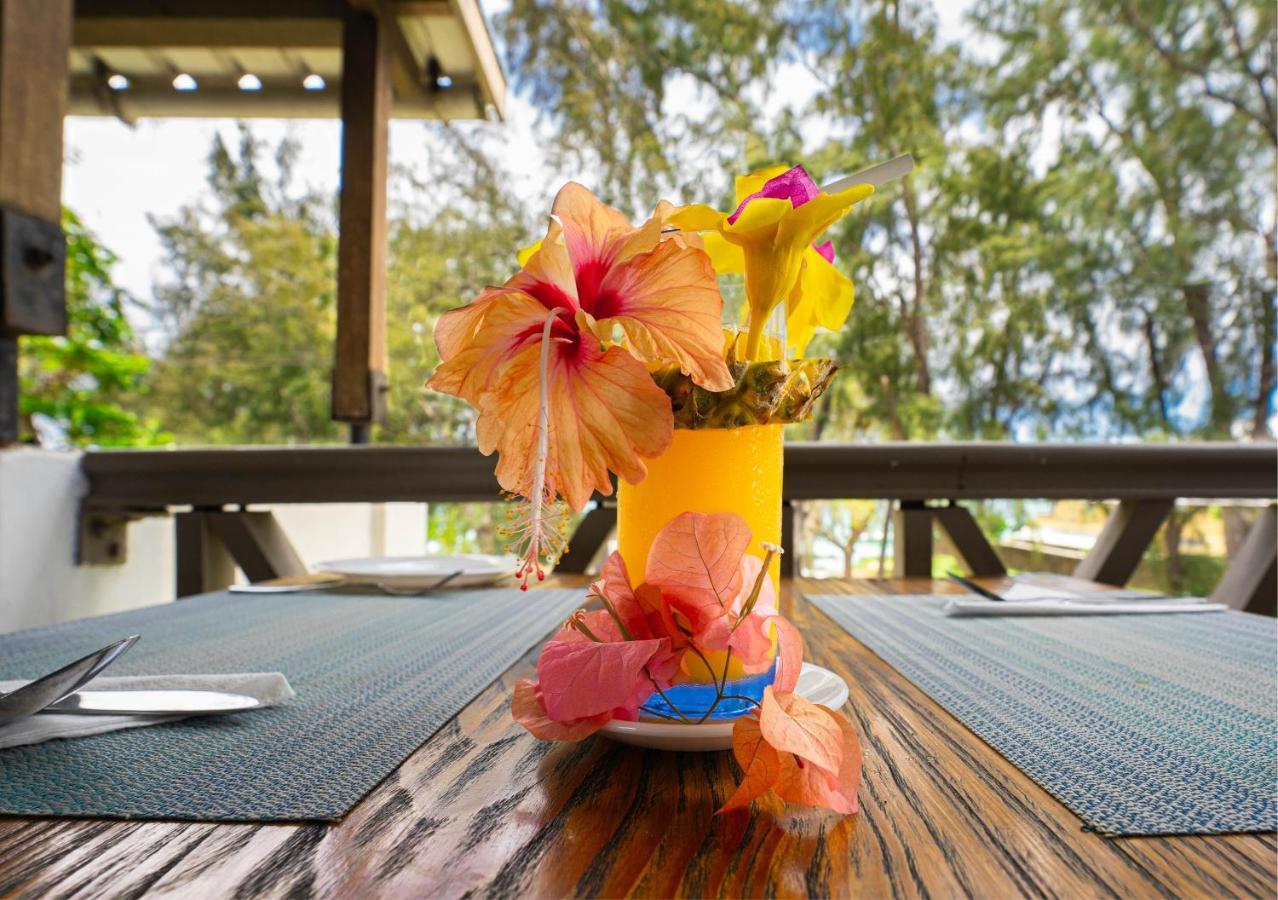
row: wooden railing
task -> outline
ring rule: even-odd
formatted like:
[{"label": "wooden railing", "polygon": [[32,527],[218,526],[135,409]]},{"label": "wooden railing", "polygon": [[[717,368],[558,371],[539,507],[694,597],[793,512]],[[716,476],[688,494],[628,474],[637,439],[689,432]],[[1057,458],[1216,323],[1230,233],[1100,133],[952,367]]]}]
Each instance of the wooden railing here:
[{"label": "wooden railing", "polygon": [[[1278,495],[1278,455],[1273,444],[1072,444],[918,443],[862,444],[794,443],[786,445],[785,501],[858,498],[895,500],[895,575],[930,574],[933,524],[941,525],[975,575],[1002,574],[1003,565],[960,500],[1026,498],[1120,500],[1092,551],[1080,563],[1075,574],[1105,583],[1124,584],[1178,498],[1274,500]],[[81,556],[99,561],[122,541],[121,523],[139,515],[175,512],[178,531],[179,595],[192,593],[226,579],[231,558],[254,580],[284,574],[301,565],[271,515],[246,509],[253,504],[416,501],[425,502],[495,501],[501,498],[491,460],[471,448],[336,446],[155,451],[96,451],[85,454],[82,467],[88,481],[81,535]],[[1228,594],[1234,607],[1273,608],[1278,524],[1270,504],[1227,571],[1215,595]],[[615,509],[601,497],[581,523],[560,568],[582,572],[615,526]],[[793,514],[786,514],[783,541],[794,544]]]}]

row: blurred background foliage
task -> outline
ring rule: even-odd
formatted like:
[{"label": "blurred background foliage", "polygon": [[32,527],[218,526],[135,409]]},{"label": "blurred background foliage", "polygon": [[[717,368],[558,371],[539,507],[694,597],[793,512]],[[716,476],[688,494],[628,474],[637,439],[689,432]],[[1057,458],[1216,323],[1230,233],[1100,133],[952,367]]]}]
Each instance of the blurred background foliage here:
[{"label": "blurred background foliage", "polygon": [[19,361],[20,413],[28,439],[54,446],[151,446],[172,440],[159,426],[160,418],[150,415],[145,397],[152,362],[142,350],[126,314],[131,298],[112,281],[111,269],[116,259],[71,211],[63,211],[62,225],[67,241],[66,277],[67,335],[62,337],[29,336],[22,339]]},{"label": "blurred background foliage", "polygon": [[[600,195],[637,218],[660,197],[728,205],[734,174],[778,162],[804,162],[819,182],[908,151],[917,169],[834,228],[838,263],[856,283],[857,306],[844,332],[819,336],[810,353],[834,356],[843,370],[811,422],[793,428],[791,438],[815,440],[1270,439],[1275,378],[1278,211],[1275,195],[1277,8],[1268,0],[974,0],[961,40],[944,32],[929,0],[514,0],[492,23],[513,88],[536,108],[550,166],[546,188],[585,171]],[[23,409],[32,423],[74,445],[324,442],[344,437],[327,416],[334,314],[335,199],[293,183],[294,144],[267,146],[244,126],[237,145],[210,148],[207,193],[172,217],[153,221],[165,250],[165,276],[146,300],[126,297],[110,280],[111,254],[68,213],[70,335],[23,340]],[[437,315],[511,275],[514,251],[542,228],[546,202],[526,205],[505,187],[510,177],[493,145],[501,125],[456,126],[426,125],[443,148],[426,172],[395,171],[392,187],[388,291],[390,418],[374,439],[394,443],[465,443],[473,440],[470,410],[421,386],[438,360],[431,335]],[[877,569],[886,507],[857,501],[814,509],[807,528],[835,571]],[[433,528],[453,545],[483,549],[491,510],[432,512]],[[993,535],[1021,530],[1043,510],[1009,502],[979,511]],[[143,348],[129,329],[128,308],[160,325],[159,337]],[[1153,548],[1185,584],[1176,539]],[[1167,526],[1178,536],[1198,518],[1227,512],[1180,511]]]}]

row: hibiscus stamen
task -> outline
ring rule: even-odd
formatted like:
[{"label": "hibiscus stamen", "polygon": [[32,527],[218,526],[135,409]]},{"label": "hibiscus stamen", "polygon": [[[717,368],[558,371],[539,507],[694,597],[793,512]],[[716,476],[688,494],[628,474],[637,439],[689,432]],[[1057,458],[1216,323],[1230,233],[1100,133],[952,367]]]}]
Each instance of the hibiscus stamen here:
[{"label": "hibiscus stamen", "polygon": [[539,581],[544,580],[543,557],[549,566],[557,563],[567,544],[568,511],[566,505],[559,501],[553,488],[547,484],[546,476],[549,454],[549,398],[551,331],[557,318],[565,310],[558,308],[548,311],[542,331],[539,364],[539,404],[537,426],[537,451],[535,459],[532,488],[516,509],[507,515],[508,525],[502,532],[513,540],[506,546],[522,559],[515,575],[521,579],[521,590],[527,590],[529,578],[535,574]]}]

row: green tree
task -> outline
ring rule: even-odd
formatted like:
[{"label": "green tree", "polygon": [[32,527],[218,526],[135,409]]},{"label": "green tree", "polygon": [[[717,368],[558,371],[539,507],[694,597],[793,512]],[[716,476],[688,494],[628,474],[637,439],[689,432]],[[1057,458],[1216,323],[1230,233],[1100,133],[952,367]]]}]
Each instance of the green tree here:
[{"label": "green tree", "polygon": [[[335,230],[333,197],[294,187],[292,165],[298,148],[287,139],[273,152],[244,125],[234,150],[216,138],[209,157],[209,193],[200,203],[183,208],[170,220],[156,222],[172,277],[156,287],[153,313],[169,334],[151,378],[153,407],[184,443],[279,443],[341,440],[344,431],[329,418],[329,381],[335,325]],[[432,331],[441,312],[466,303],[489,284],[502,283],[516,267],[514,249],[529,241],[532,230],[524,210],[504,191],[505,175],[490,165],[476,141],[442,126],[433,132],[446,142],[423,174],[397,169],[393,174],[387,286],[389,387],[387,423],[373,432],[377,442],[451,444],[473,443],[473,413],[463,402],[426,392],[423,383],[438,362]]]},{"label": "green tree", "polygon": [[[167,335],[151,377],[148,406],[185,444],[338,442],[345,430],[329,419],[329,386],[335,326],[335,233],[332,197],[294,187],[292,167],[297,147],[287,139],[273,152],[244,125],[236,148],[215,139],[209,158],[208,195],[166,220],[156,222],[172,277],[156,287],[152,313]],[[426,391],[423,383],[439,362],[432,334],[440,313],[468,302],[487,285],[504,281],[517,267],[514,249],[530,241],[533,230],[526,214],[505,188],[508,177],[489,163],[478,139],[441,126],[430,131],[444,143],[424,173],[395,169],[392,179],[387,286],[389,382],[386,423],[373,431],[376,442],[436,445],[474,443],[473,412],[465,403]],[[451,550],[499,550],[495,527],[503,511],[494,503],[433,510],[430,534]]]},{"label": "green tree", "polygon": [[847,437],[868,432],[901,440],[935,435],[943,424],[937,397],[937,319],[944,311],[941,294],[944,283],[936,240],[947,200],[945,180],[957,147],[957,126],[971,103],[963,98],[962,84],[969,75],[956,47],[942,43],[930,4],[885,1],[854,9],[836,2],[823,7],[821,39],[808,50],[809,64],[822,73],[823,89],[813,101],[813,112],[839,123],[834,137],[810,154],[811,163],[824,173],[846,172],[908,152],[916,159],[916,171],[872,200],[859,216],[848,217],[834,235],[836,250],[857,286],[858,301],[848,328],[813,348],[824,349],[844,365],[842,380],[814,423],[814,437]]},{"label": "green tree", "polygon": [[[542,111],[556,160],[597,172],[605,195],[636,213],[659,192],[720,203],[729,190],[727,173],[787,159],[806,161],[817,175],[832,176],[905,151],[915,154],[918,170],[842,223],[834,237],[843,265],[858,284],[858,305],[848,330],[815,345],[840,359],[845,371],[808,431],[811,436],[964,437],[1267,434],[1274,386],[1273,62],[1274,10],[1239,0],[1150,0],[1074,5],[1061,0],[982,0],[974,23],[1000,52],[993,63],[939,32],[934,7],[925,0],[711,3],[516,0],[501,23],[514,80]],[[819,90],[789,95],[798,73],[818,82]]]},{"label": "green tree", "polygon": [[708,183],[727,196],[748,137],[761,130],[771,77],[782,63],[793,60],[801,29],[811,23],[802,3],[770,0],[513,0],[509,10],[497,18],[497,29],[505,41],[507,66],[517,87],[537,106],[552,134],[548,147],[551,162],[567,172],[597,171],[601,179],[592,186],[607,201],[630,211],[649,210],[658,198],[691,189],[703,194]]},{"label": "green tree", "polygon": [[375,430],[375,440],[384,443],[473,444],[473,413],[469,406],[456,398],[425,390],[424,382],[440,362],[432,334],[439,314],[469,302],[487,286],[505,282],[517,269],[516,249],[531,242],[535,229],[527,212],[506,187],[510,178],[490,161],[480,139],[437,125],[428,131],[442,139],[425,172],[397,170],[393,179],[387,286],[389,385],[386,423]]},{"label": "green tree", "polygon": [[244,126],[235,152],[216,138],[209,157],[209,194],[203,203],[182,208],[172,219],[153,222],[159,233],[171,279],[156,285],[152,313],[168,334],[150,378],[149,407],[183,443],[281,443],[333,440],[341,433],[329,417],[328,379],[334,324],[335,233],[331,198],[292,185],[292,166],[298,147],[285,140],[273,154],[277,178],[264,175],[267,148]]},{"label": "green tree", "polygon": [[[1275,87],[1278,38],[1275,5],[1247,0],[1084,0],[981,0],[975,21],[1001,45],[987,88],[1003,134],[1028,133],[1027,150],[1056,151],[1051,177],[1057,184],[1057,213],[1088,246],[1090,302],[1073,312],[1087,339],[1082,348],[1109,394],[1104,411],[1138,433],[1268,436],[1274,390],[1275,292],[1278,287],[1278,216],[1272,188],[1278,133]],[[1201,404],[1194,397],[1195,386],[1206,383]]]},{"label": "green tree", "polygon": [[72,446],[132,446],[164,443],[169,439],[152,421],[131,411],[151,364],[132,329],[126,312],[132,298],[114,282],[111,271],[117,259],[70,210],[63,210],[62,223],[67,243],[66,279],[67,335],[60,337],[30,336],[20,339],[20,412],[23,419],[23,440],[38,440],[33,417],[45,416]]}]

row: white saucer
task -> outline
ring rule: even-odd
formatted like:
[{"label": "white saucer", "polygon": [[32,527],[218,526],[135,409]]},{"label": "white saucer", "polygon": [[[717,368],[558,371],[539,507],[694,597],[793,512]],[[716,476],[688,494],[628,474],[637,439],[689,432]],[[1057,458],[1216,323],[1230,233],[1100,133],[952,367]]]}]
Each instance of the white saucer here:
[{"label": "white saucer", "polygon": [[[716,751],[730,749],[732,744],[733,719],[726,719],[697,724],[684,724],[649,721],[611,721],[598,732],[618,742],[655,749],[679,751]],[[849,690],[843,679],[828,669],[805,662],[796,687],[796,693],[810,701],[837,710],[848,700]]]},{"label": "white saucer", "polygon": [[495,583],[515,572],[515,564],[507,557],[476,554],[458,554],[420,557],[372,557],[321,562],[315,568],[320,571],[336,573],[355,583],[373,583],[392,588],[406,590],[423,590],[445,582],[448,587],[476,587]]}]

